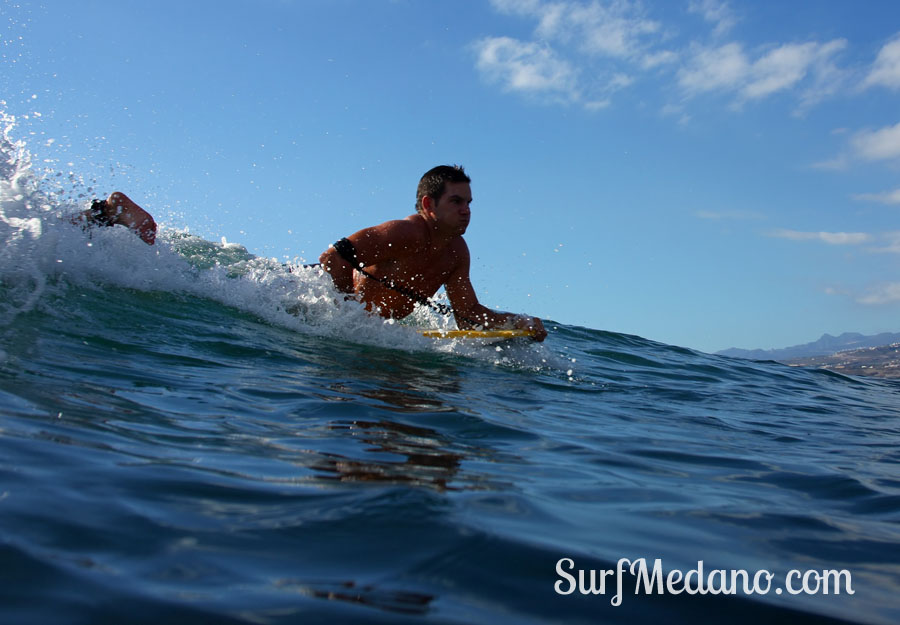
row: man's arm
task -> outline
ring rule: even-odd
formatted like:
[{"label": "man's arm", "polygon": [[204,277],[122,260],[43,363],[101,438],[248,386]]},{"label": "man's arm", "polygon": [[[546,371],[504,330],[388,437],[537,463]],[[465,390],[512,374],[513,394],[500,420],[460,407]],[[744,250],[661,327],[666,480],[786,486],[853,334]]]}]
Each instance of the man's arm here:
[{"label": "man's arm", "polygon": [[479,303],[469,276],[470,257],[466,247],[460,263],[445,285],[446,292],[454,312],[458,327],[462,329],[468,329],[480,324],[486,329],[496,328],[509,329],[524,329],[534,331],[533,339],[537,341],[543,341],[548,334],[539,318],[492,310]]}]

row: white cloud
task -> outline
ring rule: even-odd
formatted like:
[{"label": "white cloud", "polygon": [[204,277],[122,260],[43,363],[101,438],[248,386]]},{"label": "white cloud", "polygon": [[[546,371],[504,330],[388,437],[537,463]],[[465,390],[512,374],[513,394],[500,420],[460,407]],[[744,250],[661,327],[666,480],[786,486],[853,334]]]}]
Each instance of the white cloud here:
[{"label": "white cloud", "polygon": [[645,47],[643,39],[658,32],[661,27],[660,23],[647,19],[641,13],[637,5],[619,1],[606,4],[595,2],[584,4],[572,2],[550,5],[551,9],[545,13],[537,30],[538,35],[566,42],[577,42],[577,47],[589,54],[621,58],[634,56]]},{"label": "white cloud", "polygon": [[851,161],[846,155],[840,155],[840,156],[827,160],[811,164],[811,168],[827,171],[842,171],[846,170],[850,167]]},{"label": "white cloud", "polygon": [[595,0],[587,3],[573,1],[551,2],[507,0],[491,0],[494,6],[505,13],[531,17],[537,20],[535,34],[538,39],[556,43],[561,46],[573,48],[579,52],[579,63],[588,65],[586,58],[609,58],[632,63],[642,70],[649,70],[676,62],[680,58],[678,53],[670,49],[658,50],[653,48],[664,39],[662,24],[645,16],[640,3],[621,0],[603,3]]},{"label": "white cloud", "polygon": [[863,83],[863,87],[882,86],[893,89],[900,89],[900,34],[898,34],[880,50],[872,69]]},{"label": "white cloud", "polygon": [[849,71],[840,69],[833,60],[837,53],[849,46],[845,39],[837,39],[822,45],[814,62],[813,71],[808,86],[801,92],[799,109],[794,113],[801,114],[820,102],[841,92],[846,88],[851,75]]},{"label": "white cloud", "polygon": [[503,13],[512,14],[527,15],[535,12],[539,10],[542,3],[541,0],[490,0],[490,3],[499,11]]},{"label": "white cloud", "polygon": [[764,215],[756,211],[736,210],[726,210],[718,211],[700,210],[693,213],[697,218],[711,220],[756,220],[765,219]]},{"label": "white cloud", "polygon": [[625,88],[629,86],[634,82],[634,78],[626,74],[618,73],[612,77],[607,86],[607,89],[612,90],[617,90]]},{"label": "white cloud", "polygon": [[870,248],[872,252],[883,253],[889,253],[900,254],[900,231],[893,231],[889,232],[883,233],[881,238],[885,240],[885,245],[881,247]]},{"label": "white cloud", "polygon": [[678,54],[669,50],[662,50],[664,51],[649,53],[645,54],[641,60],[640,64],[643,69],[647,70],[676,62],[679,58]]},{"label": "white cloud", "polygon": [[829,232],[807,232],[784,229],[781,229],[770,232],[769,236],[799,241],[810,240],[816,240],[833,245],[856,245],[864,243],[871,239],[870,235],[863,233]]},{"label": "white cloud", "polygon": [[[642,0],[491,0],[492,7],[500,13],[532,21],[534,30],[531,38],[488,37],[474,44],[479,52],[478,69],[490,80],[511,91],[552,93],[569,102],[578,101],[588,109],[609,106],[612,93],[650,78],[663,81],[659,89],[666,90],[674,79],[685,99],[705,93],[722,92],[735,98],[735,105],[761,100],[778,93],[793,92],[798,102],[796,115],[845,88],[847,73],[836,66],[835,58],[848,45],[845,40],[781,44],[776,42],[760,48],[752,48],[737,40],[708,46],[697,43],[698,39],[676,42],[680,28],[653,18]],[[738,21],[729,0],[688,0],[687,11],[701,16],[717,39],[731,31]],[[629,82],[623,85],[618,76],[628,76]]]},{"label": "white cloud", "polygon": [[691,116],[686,112],[683,104],[670,104],[672,103],[664,105],[660,111],[661,115],[669,117],[673,117],[678,119],[678,124],[682,126],[688,125],[691,121]]},{"label": "white cloud", "polygon": [[739,43],[730,43],[717,48],[707,48],[697,49],[688,67],[682,68],[679,72],[679,83],[687,92],[699,92],[723,89],[732,89],[745,79],[749,72],[750,64]]},{"label": "white cloud", "polygon": [[771,51],[753,64],[750,81],[742,90],[742,94],[750,100],[770,95],[778,91],[792,87],[802,80],[810,73],[819,73],[830,70],[833,66],[829,58],[847,46],[845,40],[834,40],[824,44],[812,43],[783,45]]},{"label": "white cloud", "polygon": [[859,194],[852,196],[854,200],[863,201],[874,202],[891,205],[892,204],[896,204],[900,205],[900,189],[895,189],[897,190],[880,193],[875,193]]},{"label": "white cloud", "polygon": [[880,305],[900,301],[900,283],[895,282],[893,283],[887,283],[871,289],[867,295],[860,297],[857,301],[862,304],[869,305]]},{"label": "white cloud", "polygon": [[[825,170],[846,170],[857,160],[876,161],[882,160],[889,161],[900,161],[900,123],[892,126],[888,126],[877,130],[866,130],[857,132],[849,138],[849,148],[833,159],[813,164],[813,168]],[[884,203],[896,203],[898,191],[884,194],[866,194],[854,196],[854,200],[877,201]],[[841,129],[842,135],[845,129]]]},{"label": "white cloud", "polygon": [[585,109],[592,111],[596,111],[608,108],[611,104],[611,100],[607,99],[596,100],[586,101],[584,104]]},{"label": "white cloud", "polygon": [[858,133],[852,138],[851,143],[859,157],[868,160],[887,160],[900,158],[900,123],[874,131],[863,131]]},{"label": "white cloud", "polygon": [[772,51],[754,63],[751,73],[751,80],[742,88],[742,94],[749,99],[761,98],[791,86],[803,79],[811,62],[813,49],[817,44],[806,44],[802,45],[788,45],[782,46]]},{"label": "white cloud", "polygon": [[717,0],[691,0],[688,8],[688,12],[700,14],[707,22],[714,24],[713,34],[716,36],[721,36],[728,32],[734,26],[737,21],[728,3]]},{"label": "white cloud", "polygon": [[551,48],[530,42],[524,42],[508,37],[489,37],[476,42],[473,47],[477,55],[476,67],[489,82],[500,83],[505,90],[534,93],[555,94],[569,100],[577,99],[576,72],[567,61],[558,57]]},{"label": "white cloud", "polygon": [[476,68],[488,81],[499,84],[509,91],[548,95],[570,102],[579,101],[588,111],[610,106],[612,94],[632,85],[636,79],[629,69],[641,70],[673,62],[678,56],[672,51],[652,51],[652,40],[661,27],[659,23],[645,18],[640,3],[626,0],[578,2],[573,0],[555,1],[527,0],[492,0],[491,5],[501,13],[535,19],[535,41],[523,41],[506,37],[488,37],[472,44],[477,54]]},{"label": "white cloud", "polygon": [[834,76],[832,57],[846,46],[846,40],[834,40],[823,44],[812,42],[801,44],[786,44],[773,49],[752,62],[739,43],[734,42],[711,48],[695,47],[693,56],[688,64],[679,71],[678,77],[680,86],[689,94],[712,91],[737,91],[742,100],[760,99],[795,86],[809,76],[817,77],[823,75]]},{"label": "white cloud", "polygon": [[534,18],[537,22],[535,33],[539,39],[573,45],[583,52],[601,56],[628,57],[636,54],[646,46],[641,40],[660,31],[661,23],[645,18],[640,3],[627,0],[579,2],[573,0],[548,2],[536,0],[492,0],[491,4],[502,13]]}]

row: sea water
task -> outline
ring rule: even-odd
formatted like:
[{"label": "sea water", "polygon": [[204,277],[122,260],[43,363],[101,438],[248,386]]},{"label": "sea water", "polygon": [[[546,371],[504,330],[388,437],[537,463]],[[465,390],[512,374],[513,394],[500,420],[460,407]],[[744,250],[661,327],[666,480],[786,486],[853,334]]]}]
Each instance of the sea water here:
[{"label": "sea water", "polygon": [[424,339],[411,326],[447,327],[448,321],[424,309],[402,324],[383,322],[340,298],[319,270],[256,258],[238,246],[164,229],[152,248],[121,227],[84,232],[69,220],[77,209],[45,190],[44,177],[29,169],[27,151],[3,135],[0,170],[0,623],[32,623],[897,623],[900,619],[900,387],[898,383],[715,356],[632,336],[552,322],[547,342],[486,345]]}]

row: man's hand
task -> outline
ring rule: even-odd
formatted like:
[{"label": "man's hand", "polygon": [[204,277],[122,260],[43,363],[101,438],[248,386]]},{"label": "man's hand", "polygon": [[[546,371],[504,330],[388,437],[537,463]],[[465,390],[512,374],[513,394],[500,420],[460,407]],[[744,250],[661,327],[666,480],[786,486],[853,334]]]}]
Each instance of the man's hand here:
[{"label": "man's hand", "polygon": [[533,340],[540,342],[544,340],[547,336],[547,333],[540,318],[523,316],[520,315],[516,317],[513,328],[518,329],[523,329],[533,332]]}]

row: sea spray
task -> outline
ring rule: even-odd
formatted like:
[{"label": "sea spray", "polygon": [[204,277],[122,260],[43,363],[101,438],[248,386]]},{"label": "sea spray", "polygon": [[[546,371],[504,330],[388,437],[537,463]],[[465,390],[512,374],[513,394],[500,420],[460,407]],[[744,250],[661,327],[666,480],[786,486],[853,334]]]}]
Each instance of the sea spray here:
[{"label": "sea spray", "polygon": [[[238,243],[208,241],[182,230],[162,227],[155,246],[147,246],[124,227],[85,229],[77,214],[87,207],[60,198],[82,195],[72,189],[60,194],[57,181],[63,172],[35,172],[25,144],[12,138],[15,119],[4,114],[2,141],[2,177],[0,188],[0,323],[7,327],[18,315],[39,308],[52,308],[55,297],[62,296],[69,289],[95,289],[110,286],[146,292],[175,293],[212,300],[254,315],[269,323],[295,331],[381,347],[466,356],[506,367],[559,370],[561,376],[572,378],[571,364],[544,345],[521,342],[490,346],[467,340],[437,341],[420,336],[417,328],[451,329],[453,319],[420,306],[402,323],[371,315],[357,302],[336,291],[329,276],[320,267],[283,263],[253,255]],[[69,171],[70,183],[78,184],[78,175]],[[151,213],[161,207],[147,206]],[[445,293],[437,297],[446,302]]]}]

